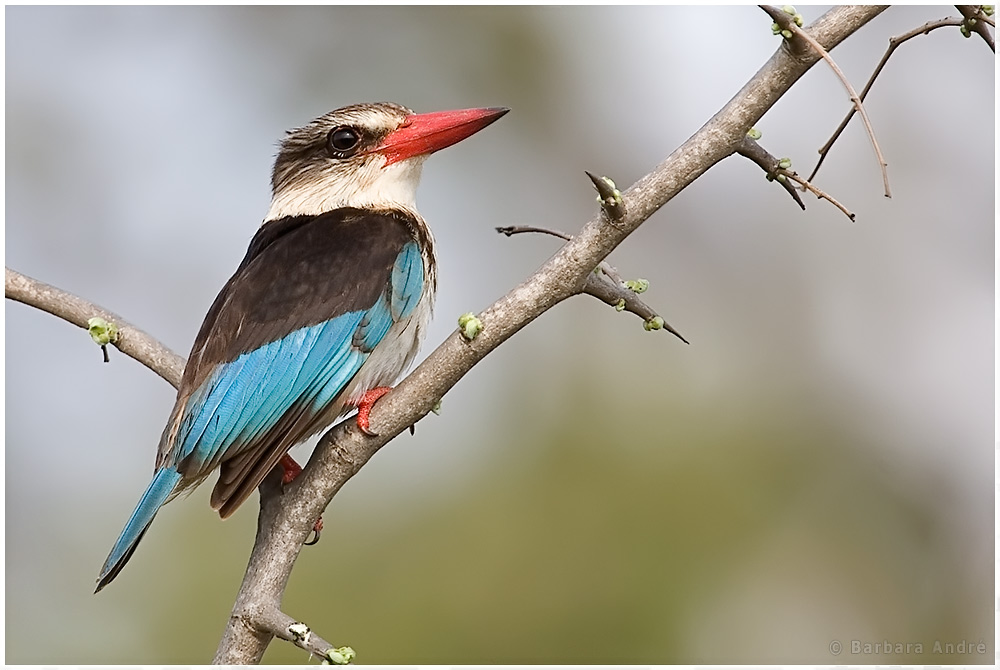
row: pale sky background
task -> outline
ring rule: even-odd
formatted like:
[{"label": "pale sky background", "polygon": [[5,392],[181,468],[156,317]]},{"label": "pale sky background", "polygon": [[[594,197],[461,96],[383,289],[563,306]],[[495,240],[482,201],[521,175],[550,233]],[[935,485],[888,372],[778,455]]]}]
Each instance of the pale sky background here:
[{"label": "pale sky background", "polygon": [[[833,639],[932,641],[962,634],[987,640],[989,654],[945,659],[973,663],[992,660],[994,445],[994,59],[982,42],[944,29],[901,46],[866,103],[888,163],[894,198],[886,200],[870,143],[855,119],[829,157],[816,183],[856,212],[857,223],[808,195],[804,213],[753,164],[736,156],[715,167],[643,225],[608,259],[625,276],[649,279],[648,301],[691,341],[690,347],[584,296],[559,306],[493,353],[444,398],[443,412],[385,448],[336,498],[326,516],[330,535],[299,562],[301,589],[345,589],[348,557],[373,571],[385,594],[358,577],[357,603],[324,595],[324,608],[290,592],[286,607],[333,641],[358,646],[378,627],[365,662],[942,662],[941,656],[830,656]],[[721,107],[779,46],[757,8],[264,8],[8,8],[6,15],[6,265],[114,310],[185,356],[207,308],[240,259],[267,206],[270,165],[282,131],[344,104],[391,99],[419,111],[502,105],[513,111],[489,129],[427,161],[417,200],[438,241],[441,289],[424,355],[454,328],[458,314],[482,310],[535,269],[557,248],[550,238],[497,236],[495,225],[539,224],[574,232],[597,207],[584,170],[610,175],[624,188],[646,173]],[[165,508],[122,576],[97,597],[91,594],[99,567],[149,479],[156,443],[175,394],[166,383],[114,349],[106,366],[85,331],[9,301],[6,310],[6,661],[18,663],[209,662],[235,595],[253,534],[256,499],[224,524],[207,508],[208,487]],[[763,145],[805,175],[850,104],[831,71],[819,64],[759,123]],[[952,8],[889,9],[833,53],[859,90],[892,36],[956,11]],[[592,545],[639,516],[609,511],[648,477],[653,503],[637,504],[671,529],[654,548],[621,538],[604,568],[587,563]],[[567,630],[519,624],[525,612],[504,613],[535,568],[538,594],[575,612],[546,614]],[[418,548],[383,549],[409,535],[434,538],[431,565],[459,552],[470,583],[418,570]],[[549,572],[545,531],[534,542],[503,539],[507,521],[513,537],[531,538],[530,521],[582,544]],[[395,582],[428,588],[454,615],[409,616]],[[418,619],[451,640],[412,647],[403,640]],[[550,465],[586,493],[575,499],[556,479],[530,480]],[[305,663],[304,653],[275,642],[268,660]],[[551,593],[564,565],[578,563],[584,576]],[[400,625],[367,624],[365,606],[384,619],[399,610]],[[446,516],[467,508],[483,521],[466,527]],[[592,589],[612,589],[599,606],[576,598]],[[580,655],[598,630],[607,652]],[[610,574],[635,574],[636,586],[611,585]],[[602,616],[630,622],[619,635]],[[338,527],[353,529],[350,541],[338,542]],[[644,524],[638,536],[662,535]]]}]

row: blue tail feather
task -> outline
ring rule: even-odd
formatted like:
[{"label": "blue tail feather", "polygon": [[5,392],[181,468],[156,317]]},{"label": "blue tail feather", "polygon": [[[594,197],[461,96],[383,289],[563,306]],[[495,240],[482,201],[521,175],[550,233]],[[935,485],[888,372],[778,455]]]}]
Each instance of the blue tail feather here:
[{"label": "blue tail feather", "polygon": [[180,481],[181,475],[174,467],[159,470],[140,500],[136,508],[104,564],[99,577],[97,591],[99,591],[114,579],[129,559],[160,508],[167,500]]}]

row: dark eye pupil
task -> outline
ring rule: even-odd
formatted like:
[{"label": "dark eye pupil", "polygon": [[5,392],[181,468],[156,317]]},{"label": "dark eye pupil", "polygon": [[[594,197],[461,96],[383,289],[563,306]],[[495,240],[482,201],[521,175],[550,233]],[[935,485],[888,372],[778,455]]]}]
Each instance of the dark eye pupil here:
[{"label": "dark eye pupil", "polygon": [[338,127],[331,131],[329,135],[329,143],[332,148],[337,151],[348,151],[356,147],[361,139],[358,134],[354,129],[347,127]]}]

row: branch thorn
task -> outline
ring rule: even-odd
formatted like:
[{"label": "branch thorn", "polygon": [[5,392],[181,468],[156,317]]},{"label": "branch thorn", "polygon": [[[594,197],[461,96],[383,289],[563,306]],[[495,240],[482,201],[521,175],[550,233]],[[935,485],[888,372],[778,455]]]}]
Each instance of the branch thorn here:
[{"label": "branch thorn", "polygon": [[625,217],[626,211],[622,195],[612,179],[605,176],[599,177],[588,171],[585,171],[598,192],[598,201],[601,205],[603,210],[612,222],[616,222],[620,221]]}]

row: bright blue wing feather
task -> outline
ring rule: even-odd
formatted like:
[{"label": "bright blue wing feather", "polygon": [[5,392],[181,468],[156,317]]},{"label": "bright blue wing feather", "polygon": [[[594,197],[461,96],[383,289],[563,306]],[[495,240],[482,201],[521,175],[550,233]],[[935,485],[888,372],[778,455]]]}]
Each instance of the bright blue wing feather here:
[{"label": "bright blue wing feather", "polygon": [[310,390],[310,395],[312,399],[313,410],[318,412],[332,402],[362,366],[369,354],[355,349],[343,350],[337,360],[331,361],[326,368],[324,377],[330,377],[323,383],[314,385]]},{"label": "bright blue wing feather", "polygon": [[[257,351],[268,348],[274,362],[254,389],[238,423],[234,425],[228,440],[230,444],[262,433],[275,423],[294,403],[300,390],[295,380],[299,379],[310,356],[320,356],[323,352],[317,345],[320,333],[320,327],[311,327],[298,330],[282,339],[269,343]],[[250,357],[257,352],[249,352]]]},{"label": "bright blue wing feather", "polygon": [[[218,433],[210,443],[214,448],[204,454],[208,458],[213,458],[222,449],[242,441],[241,437],[249,432],[256,432],[261,412],[266,410],[265,405],[282,405],[282,391],[286,386],[282,381],[297,374],[296,352],[306,350],[312,345],[307,340],[309,334],[300,330],[291,334],[285,339],[269,343],[248,355],[252,362],[244,367],[245,378],[240,383],[244,390],[242,404],[226,415],[229,419],[225,426],[220,425]],[[250,374],[246,372],[248,366],[251,370]]]},{"label": "bright blue wing feather", "polygon": [[394,322],[392,316],[389,304],[389,299],[383,294],[373,306],[366,311],[353,340],[357,347],[363,351],[370,352],[384,337]]},{"label": "bright blue wing feather", "polygon": [[414,242],[408,242],[396,259],[391,275],[391,294],[390,307],[393,320],[398,321],[412,313],[422,293],[424,278],[422,257],[418,245]]},{"label": "bright blue wing feather", "polygon": [[303,349],[308,335],[315,334],[312,330],[306,333],[304,329],[295,332],[283,340],[269,344],[275,353],[274,361],[265,378],[255,390],[245,413],[246,418],[231,435],[231,442],[248,442],[266,431],[267,427],[274,424],[294,401],[295,384],[286,381],[293,380],[301,373],[303,361],[299,354]]},{"label": "bright blue wing feather", "polygon": [[265,406],[278,408],[290,404],[294,398],[288,397],[292,390],[292,385],[284,383],[286,379],[291,379],[298,375],[303,362],[297,354],[310,345],[305,342],[309,333],[302,329],[291,334],[285,339],[270,343],[263,348],[270,349],[266,358],[268,364],[265,375],[253,390],[242,413],[243,420],[233,427],[230,435],[238,439],[257,428],[254,419],[268,410]]},{"label": "bright blue wing feather", "polygon": [[318,410],[323,407],[313,401],[318,394],[332,399],[357,371],[367,356],[352,351],[352,340],[364,312],[352,312],[322,323],[301,329],[219,366],[192,396],[187,412],[194,416],[190,430],[181,432],[177,438],[177,460],[192,456],[199,470],[205,465],[214,462],[234,445],[263,434],[297,403],[304,401]]},{"label": "bright blue wing feather", "polygon": [[246,444],[262,435],[273,426],[295,405],[313,399],[308,405],[315,412],[321,411],[356,373],[368,355],[350,348],[350,331],[344,332],[345,325],[354,325],[358,319],[341,317],[300,331],[266,346],[278,349],[284,362],[282,375],[266,380],[253,397],[253,404],[246,407],[242,413],[241,420],[219,446],[224,448],[237,443]]},{"label": "bright blue wing feather", "polygon": [[192,450],[188,447],[198,443],[201,437],[209,428],[213,418],[217,416],[218,409],[235,381],[240,377],[245,360],[238,359],[230,364],[225,365],[227,374],[213,374],[207,379],[199,390],[205,389],[197,398],[192,397],[188,404],[188,408],[197,408],[197,412],[190,412],[190,421],[182,425],[184,440],[178,453],[179,458],[186,457]]}]

